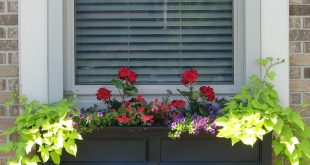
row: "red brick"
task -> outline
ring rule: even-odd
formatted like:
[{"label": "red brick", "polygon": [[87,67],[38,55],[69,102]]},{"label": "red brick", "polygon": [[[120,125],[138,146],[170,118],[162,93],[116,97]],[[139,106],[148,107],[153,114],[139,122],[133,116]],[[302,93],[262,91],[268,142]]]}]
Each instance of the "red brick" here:
[{"label": "red brick", "polygon": [[12,126],[15,122],[15,118],[1,118],[0,121],[0,130],[4,131],[7,130],[7,129],[12,127]]}]

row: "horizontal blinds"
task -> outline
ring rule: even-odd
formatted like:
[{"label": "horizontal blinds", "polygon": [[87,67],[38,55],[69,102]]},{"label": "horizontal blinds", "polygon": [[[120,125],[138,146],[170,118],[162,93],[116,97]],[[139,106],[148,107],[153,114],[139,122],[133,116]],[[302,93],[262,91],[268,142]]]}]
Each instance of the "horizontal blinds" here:
[{"label": "horizontal blinds", "polygon": [[75,19],[75,44],[76,54],[75,58],[76,76],[76,84],[82,85],[101,84],[109,84],[111,79],[115,77],[119,68],[127,66],[135,70],[138,74],[138,84],[179,84],[180,80],[180,76],[183,71],[190,68],[195,68],[200,72],[199,83],[204,84],[232,84],[234,79],[233,60],[233,7],[232,0],[76,0],[75,8],[76,14]]}]

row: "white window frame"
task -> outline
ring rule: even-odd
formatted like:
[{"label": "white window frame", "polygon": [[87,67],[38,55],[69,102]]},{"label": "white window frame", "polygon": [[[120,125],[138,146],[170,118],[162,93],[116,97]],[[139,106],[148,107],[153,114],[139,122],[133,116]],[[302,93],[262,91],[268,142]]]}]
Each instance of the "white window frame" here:
[{"label": "white window frame", "polygon": [[[63,98],[64,81],[63,68],[69,65],[63,63],[63,59],[66,55],[62,40],[65,36],[63,29],[65,21],[61,21],[64,19],[63,11],[64,7],[63,0],[28,0],[19,2],[19,41],[20,63],[20,77],[21,93],[28,95],[29,99],[34,99],[45,102],[58,100]],[[260,67],[255,63],[255,59],[267,57],[282,58],[287,61],[275,69],[277,76],[274,82],[276,88],[278,92],[283,105],[287,106],[289,103],[289,65],[288,61],[289,53],[289,28],[288,24],[289,12],[289,0],[240,0],[245,2],[245,41],[245,58],[244,67],[246,78],[253,74],[260,74]],[[64,0],[68,2],[73,0]]]},{"label": "white window frame", "polygon": [[[234,21],[234,85],[212,85],[212,86],[217,94],[231,94],[236,93],[240,91],[240,87],[245,81],[245,76],[244,65],[245,61],[244,40],[244,28],[245,26],[244,21],[245,17],[244,4],[245,4],[243,0],[234,0],[233,2],[234,11],[233,9],[234,15],[233,19]],[[75,46],[74,39],[75,35],[74,28],[75,30],[74,23],[74,0],[68,0],[64,2],[65,16],[65,52],[65,56],[64,60],[66,65],[65,72],[65,91],[71,91],[76,94],[81,95],[94,95],[96,92],[96,90],[103,86],[103,85],[76,85],[75,74],[75,67],[74,63],[75,59]],[[177,89],[185,89],[185,87],[180,83],[175,85],[139,85],[135,86],[139,89],[139,93],[145,95],[161,95],[166,93],[166,90],[171,90],[174,94],[178,94]],[[119,91],[112,85],[104,85],[105,87],[110,88],[112,92],[117,95]],[[137,80],[139,82],[139,75]],[[259,59],[259,56],[255,57]],[[196,88],[199,88],[198,84]]]}]

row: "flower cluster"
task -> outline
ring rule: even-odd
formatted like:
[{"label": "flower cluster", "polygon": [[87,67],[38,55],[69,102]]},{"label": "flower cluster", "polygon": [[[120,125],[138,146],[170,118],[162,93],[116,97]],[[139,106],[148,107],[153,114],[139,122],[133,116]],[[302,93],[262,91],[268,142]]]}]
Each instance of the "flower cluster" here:
[{"label": "flower cluster", "polygon": [[137,77],[136,73],[127,67],[125,67],[121,68],[118,72],[118,78],[123,80],[127,80],[131,83],[134,84],[136,81]]},{"label": "flower cluster", "polygon": [[177,108],[177,109],[184,108],[185,108],[185,103],[186,105],[185,101],[181,100],[174,100],[171,102],[171,106]]},{"label": "flower cluster", "polygon": [[104,87],[98,89],[96,96],[99,101],[103,101],[103,106],[95,105],[86,109],[82,108],[80,114],[76,116],[70,115],[69,117],[74,120],[74,125],[80,132],[88,132],[98,128],[109,126],[170,126],[171,130],[171,137],[180,137],[181,133],[187,132],[191,134],[198,134],[202,129],[206,132],[215,133],[216,124],[213,123],[217,116],[221,115],[222,105],[217,103],[219,100],[215,98],[215,91],[209,86],[201,86],[200,90],[196,91],[194,85],[198,81],[199,73],[194,69],[190,69],[183,72],[181,81],[190,91],[179,91],[188,101],[188,103],[181,99],[175,99],[170,102],[170,95],[173,93],[169,91],[161,100],[156,98],[152,101],[148,101],[143,96],[138,94],[138,91],[134,84],[137,78],[137,74],[132,70],[127,67],[123,67],[118,72],[117,79],[113,79],[112,82],[120,93],[122,100],[120,101],[114,98],[112,100],[112,92],[108,89]]},{"label": "flower cluster", "polygon": [[200,92],[206,97],[208,101],[212,101],[211,102],[215,100],[215,93],[213,89],[214,88],[212,88],[209,86],[201,86],[200,88]]},{"label": "flower cluster", "polygon": [[106,101],[109,100],[110,100],[111,96],[111,91],[106,88],[100,88],[97,92],[96,94],[97,98],[97,100],[101,101],[102,100]]},{"label": "flower cluster", "polygon": [[195,83],[198,79],[199,74],[198,74],[197,70],[193,69],[189,69],[189,70],[184,71],[182,75],[182,79],[181,81],[183,85],[191,85]]}]

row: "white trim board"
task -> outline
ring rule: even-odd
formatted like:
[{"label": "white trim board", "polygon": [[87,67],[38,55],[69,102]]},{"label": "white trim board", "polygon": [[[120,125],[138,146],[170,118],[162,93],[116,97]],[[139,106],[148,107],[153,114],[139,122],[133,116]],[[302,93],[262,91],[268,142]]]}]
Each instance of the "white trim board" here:
[{"label": "white trim board", "polygon": [[45,102],[48,100],[48,95],[47,54],[47,43],[48,39],[47,34],[47,0],[24,0],[19,2],[19,40],[20,62],[20,76],[21,92],[27,95],[30,100],[34,99]]}]

